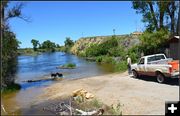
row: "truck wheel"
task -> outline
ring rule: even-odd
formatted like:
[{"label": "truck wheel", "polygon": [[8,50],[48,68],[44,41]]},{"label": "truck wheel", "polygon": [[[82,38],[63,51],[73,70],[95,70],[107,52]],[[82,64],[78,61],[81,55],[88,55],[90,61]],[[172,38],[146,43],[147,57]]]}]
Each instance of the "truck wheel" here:
[{"label": "truck wheel", "polygon": [[138,73],[134,70],[132,70],[132,73],[134,78],[138,78]]},{"label": "truck wheel", "polygon": [[160,73],[157,74],[157,79],[158,83],[164,83],[165,79],[164,75],[163,75]]}]

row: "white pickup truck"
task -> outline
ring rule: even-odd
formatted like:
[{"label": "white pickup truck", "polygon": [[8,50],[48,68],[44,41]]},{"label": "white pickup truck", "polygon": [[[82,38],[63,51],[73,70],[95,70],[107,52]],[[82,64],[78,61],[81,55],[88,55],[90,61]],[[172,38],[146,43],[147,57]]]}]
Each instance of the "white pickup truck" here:
[{"label": "white pickup truck", "polygon": [[166,79],[167,78],[179,78],[179,60],[175,60],[175,61],[170,58],[165,58],[167,57],[163,54],[153,54],[155,55],[150,55],[141,57],[138,63],[136,64],[131,65],[131,69],[133,74],[133,77],[136,78],[139,76],[143,75],[152,76],[156,76],[157,80],[159,83],[163,83]]}]

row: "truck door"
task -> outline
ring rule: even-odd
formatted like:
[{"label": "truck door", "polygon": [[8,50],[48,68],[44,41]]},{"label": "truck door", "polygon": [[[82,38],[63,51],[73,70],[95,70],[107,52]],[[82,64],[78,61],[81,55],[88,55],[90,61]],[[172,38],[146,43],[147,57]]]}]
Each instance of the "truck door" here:
[{"label": "truck door", "polygon": [[141,75],[145,75],[145,59],[143,58],[141,58],[138,64],[138,73]]}]

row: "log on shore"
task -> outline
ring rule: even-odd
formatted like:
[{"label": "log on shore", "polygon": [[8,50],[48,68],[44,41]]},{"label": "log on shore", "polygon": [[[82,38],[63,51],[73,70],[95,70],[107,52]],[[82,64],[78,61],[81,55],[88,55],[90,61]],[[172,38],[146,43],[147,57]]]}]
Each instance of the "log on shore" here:
[{"label": "log on shore", "polygon": [[28,82],[28,83],[32,82],[36,82],[49,80],[61,80],[63,79],[58,77],[54,77],[52,78],[48,78],[38,79],[32,80],[22,81],[24,82]]}]

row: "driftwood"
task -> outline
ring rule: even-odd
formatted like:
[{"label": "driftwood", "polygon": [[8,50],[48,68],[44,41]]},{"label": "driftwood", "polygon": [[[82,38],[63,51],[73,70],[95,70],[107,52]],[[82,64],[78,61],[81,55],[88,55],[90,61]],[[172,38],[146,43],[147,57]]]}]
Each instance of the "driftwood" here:
[{"label": "driftwood", "polygon": [[61,80],[63,79],[58,77],[55,77],[51,78],[46,78],[33,80],[27,80],[22,82],[29,82],[27,83],[34,82],[47,81],[50,80]]},{"label": "driftwood", "polygon": [[79,109],[75,109],[70,106],[71,105],[65,104],[64,105],[65,107],[71,111],[72,110],[73,110],[80,113],[80,115],[103,115],[104,111],[103,109],[94,110],[89,112],[84,111]]},{"label": "driftwood", "polygon": [[7,114],[6,109],[5,111],[4,105],[1,104],[1,107],[4,113]]},{"label": "driftwood", "polygon": [[52,104],[54,105],[50,107],[48,105],[48,108],[43,108],[44,111],[47,111],[57,115],[57,114],[62,115],[103,115],[104,111],[103,109],[100,109],[87,112],[79,109],[74,108],[71,106],[71,102],[69,105],[65,103],[61,102],[63,103],[56,104]]}]

